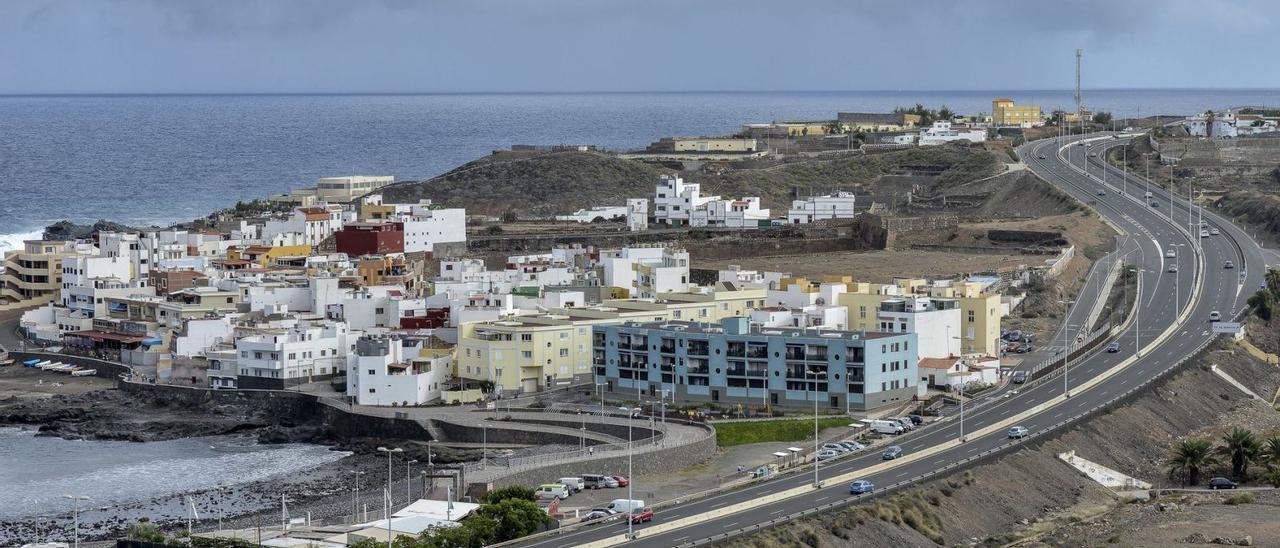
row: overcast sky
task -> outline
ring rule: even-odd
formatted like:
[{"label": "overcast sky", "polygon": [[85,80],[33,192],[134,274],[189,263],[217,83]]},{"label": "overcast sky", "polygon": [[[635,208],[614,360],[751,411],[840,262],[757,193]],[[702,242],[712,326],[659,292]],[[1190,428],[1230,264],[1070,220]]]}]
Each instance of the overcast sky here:
[{"label": "overcast sky", "polygon": [[1085,48],[1084,85],[1088,88],[1280,88],[1280,8],[1274,0],[962,0],[522,0],[0,0],[0,93],[397,92],[666,91],[1066,89],[1072,86],[1074,48]]}]

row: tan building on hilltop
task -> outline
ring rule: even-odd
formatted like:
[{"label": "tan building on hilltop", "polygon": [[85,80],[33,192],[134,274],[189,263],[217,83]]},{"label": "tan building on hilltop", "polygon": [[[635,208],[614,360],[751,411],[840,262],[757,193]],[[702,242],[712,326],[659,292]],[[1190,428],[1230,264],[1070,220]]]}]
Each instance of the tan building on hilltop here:
[{"label": "tan building on hilltop", "polygon": [[995,126],[1014,127],[1030,127],[1042,125],[1043,121],[1040,107],[1035,105],[1016,105],[1012,99],[1001,97],[992,101],[992,122]]}]

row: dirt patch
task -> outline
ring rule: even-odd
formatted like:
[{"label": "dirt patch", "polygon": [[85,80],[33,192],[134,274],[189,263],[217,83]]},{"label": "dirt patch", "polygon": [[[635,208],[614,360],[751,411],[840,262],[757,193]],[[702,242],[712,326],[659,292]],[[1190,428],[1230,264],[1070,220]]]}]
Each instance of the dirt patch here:
[{"label": "dirt patch", "polygon": [[11,403],[19,401],[44,399],[60,395],[75,395],[113,387],[112,381],[93,377],[75,377],[65,374],[24,367],[19,364],[0,367],[0,403]]},{"label": "dirt patch", "polygon": [[[1149,510],[1122,504],[1113,494],[1057,459],[1056,454],[1073,449],[1082,457],[1166,488],[1179,485],[1169,477],[1166,461],[1171,446],[1186,435],[1216,439],[1233,425],[1245,427],[1264,437],[1280,431],[1280,414],[1267,403],[1250,399],[1207,369],[1207,363],[1215,363],[1257,390],[1280,383],[1280,370],[1226,348],[1203,357],[1170,379],[1143,393],[1135,400],[1089,420],[1061,434],[969,470],[869,504],[800,521],[727,543],[736,546],[846,546],[855,538],[859,546],[914,546],[968,544],[995,546],[1026,539],[1037,545],[1091,546],[1105,543],[1118,533],[1123,545],[1169,546],[1169,539],[1185,538],[1197,532],[1210,537],[1221,534],[1216,524],[1211,529],[1195,520],[1202,514]],[[1271,497],[1253,504],[1207,508],[1205,517],[1225,516],[1233,538],[1277,539]],[[1265,511],[1272,512],[1267,519],[1257,519]],[[1093,529],[1080,524],[1105,524]]]}]

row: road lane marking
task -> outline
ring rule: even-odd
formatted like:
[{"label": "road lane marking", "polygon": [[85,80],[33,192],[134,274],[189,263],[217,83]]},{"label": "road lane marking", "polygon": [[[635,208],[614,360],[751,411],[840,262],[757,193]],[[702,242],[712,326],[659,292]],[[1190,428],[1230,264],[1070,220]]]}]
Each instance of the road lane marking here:
[{"label": "road lane marking", "polygon": [[738,525],[739,522],[733,522],[723,526],[723,528],[728,529],[737,525]]}]

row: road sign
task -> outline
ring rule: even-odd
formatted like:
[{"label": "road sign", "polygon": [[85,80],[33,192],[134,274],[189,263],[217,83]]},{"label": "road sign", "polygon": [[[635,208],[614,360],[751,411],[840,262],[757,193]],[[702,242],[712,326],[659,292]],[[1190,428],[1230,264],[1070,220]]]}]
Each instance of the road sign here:
[{"label": "road sign", "polygon": [[1242,326],[1239,322],[1214,322],[1212,325],[1212,332],[1216,334],[1235,334],[1241,332]]}]

